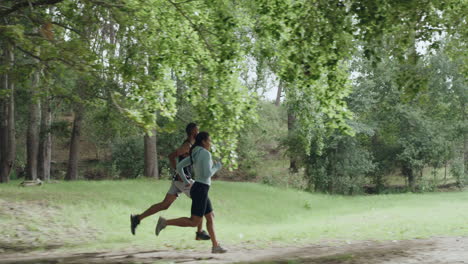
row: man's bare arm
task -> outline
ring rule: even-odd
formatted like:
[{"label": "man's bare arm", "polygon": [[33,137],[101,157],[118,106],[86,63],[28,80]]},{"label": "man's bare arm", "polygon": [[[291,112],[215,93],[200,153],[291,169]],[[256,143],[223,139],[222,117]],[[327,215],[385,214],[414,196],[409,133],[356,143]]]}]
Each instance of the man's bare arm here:
[{"label": "man's bare arm", "polygon": [[190,146],[186,141],[182,146],[177,149],[168,156],[170,163],[171,168],[175,170],[177,161],[176,160],[177,157],[185,154],[189,152],[190,150]]}]

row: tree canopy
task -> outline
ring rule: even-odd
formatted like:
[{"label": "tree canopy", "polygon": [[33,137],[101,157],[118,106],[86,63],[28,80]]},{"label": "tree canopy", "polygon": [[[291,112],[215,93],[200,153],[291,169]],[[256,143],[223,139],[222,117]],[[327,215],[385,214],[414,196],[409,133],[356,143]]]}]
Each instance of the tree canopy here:
[{"label": "tree canopy", "polygon": [[[297,120],[297,129],[306,154],[310,154],[313,139],[320,141],[320,136],[338,129],[351,135],[357,132],[348,124],[353,115],[344,98],[351,93],[350,76],[354,70],[351,63],[358,52],[363,52],[366,57],[376,62],[386,57],[393,57],[408,65],[396,78],[407,96],[411,96],[428,85],[427,74],[412,71],[420,56],[418,46],[425,43],[426,49],[437,48],[442,40],[450,36],[447,55],[452,58],[460,57],[466,51],[468,2],[461,0],[440,1],[422,0],[403,1],[399,0],[359,1],[298,0],[250,1],[216,0],[205,1],[147,0],[37,0],[33,1],[4,1],[0,7],[0,39],[6,59],[8,47],[12,47],[17,55],[13,63],[2,63],[2,75],[8,74],[10,80],[26,87],[32,73],[41,69],[41,79],[36,96],[50,95],[66,99],[70,103],[84,105],[107,103],[112,105],[144,130],[149,131],[156,126],[157,116],[173,119],[176,114],[177,94],[181,92],[199,115],[201,126],[213,133],[218,152],[224,162],[235,163],[238,138],[246,124],[256,119],[256,91],[249,90],[240,77],[251,58],[273,72],[281,81],[284,87],[287,104]],[[466,76],[466,56],[462,56],[465,62],[462,73]],[[8,97],[8,89],[4,88],[1,95]],[[164,131],[172,126],[157,128]],[[385,46],[385,53],[377,51]],[[50,85],[59,80],[61,85]],[[317,149],[323,148],[323,141]]]}]

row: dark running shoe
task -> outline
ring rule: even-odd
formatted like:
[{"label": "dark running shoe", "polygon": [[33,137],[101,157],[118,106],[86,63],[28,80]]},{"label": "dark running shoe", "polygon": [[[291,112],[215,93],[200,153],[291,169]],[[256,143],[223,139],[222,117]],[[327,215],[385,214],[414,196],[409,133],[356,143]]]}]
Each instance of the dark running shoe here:
[{"label": "dark running shoe", "polygon": [[131,232],[134,236],[135,234],[136,227],[140,224],[140,221],[138,215],[132,215],[130,216],[131,228]]},{"label": "dark running shoe", "polygon": [[211,237],[209,235],[206,231],[202,230],[201,232],[196,232],[196,240],[210,240]]}]

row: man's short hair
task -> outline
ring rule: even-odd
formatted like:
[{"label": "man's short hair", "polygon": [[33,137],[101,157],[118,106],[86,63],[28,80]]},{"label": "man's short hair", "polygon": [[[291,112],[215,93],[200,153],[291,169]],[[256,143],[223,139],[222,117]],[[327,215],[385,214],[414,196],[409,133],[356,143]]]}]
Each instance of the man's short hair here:
[{"label": "man's short hair", "polygon": [[190,135],[193,130],[194,129],[198,126],[197,125],[196,123],[189,123],[186,127],[186,131],[187,135]]}]

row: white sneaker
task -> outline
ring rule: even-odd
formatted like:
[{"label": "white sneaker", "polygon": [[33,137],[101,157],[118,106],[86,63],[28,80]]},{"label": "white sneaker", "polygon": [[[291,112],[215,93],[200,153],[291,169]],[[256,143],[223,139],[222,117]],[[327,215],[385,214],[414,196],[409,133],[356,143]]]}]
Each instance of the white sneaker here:
[{"label": "white sneaker", "polygon": [[226,253],[227,251],[228,250],[224,248],[220,245],[219,245],[215,247],[212,247],[212,253]]},{"label": "white sneaker", "polygon": [[160,217],[156,226],[155,233],[157,237],[161,231],[162,230],[166,227],[166,219],[162,217]]}]

